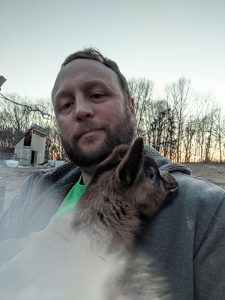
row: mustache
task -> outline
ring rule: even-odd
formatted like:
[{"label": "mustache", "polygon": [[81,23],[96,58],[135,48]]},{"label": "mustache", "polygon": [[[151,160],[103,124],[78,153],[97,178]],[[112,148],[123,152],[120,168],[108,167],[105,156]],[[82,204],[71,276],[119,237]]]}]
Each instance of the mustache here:
[{"label": "mustache", "polygon": [[72,140],[77,140],[83,135],[90,132],[97,130],[104,130],[105,128],[106,127],[99,123],[94,123],[90,121],[89,121],[84,124],[78,126],[75,133],[72,136]]}]

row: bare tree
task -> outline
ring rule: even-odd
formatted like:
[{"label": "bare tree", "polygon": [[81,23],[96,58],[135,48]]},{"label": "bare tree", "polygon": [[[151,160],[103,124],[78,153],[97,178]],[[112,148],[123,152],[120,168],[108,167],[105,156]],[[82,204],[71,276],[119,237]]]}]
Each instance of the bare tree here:
[{"label": "bare tree", "polygon": [[184,131],[184,136],[183,140],[184,152],[184,161],[186,162],[190,162],[192,157],[194,156],[193,152],[194,148],[193,149],[194,140],[197,130],[197,121],[195,117],[196,116],[191,115],[188,120],[187,119],[185,124]]},{"label": "bare tree", "polygon": [[182,77],[178,79],[178,81],[166,86],[165,90],[167,95],[166,97],[169,101],[173,110],[175,116],[177,121],[176,130],[177,128],[177,133],[176,154],[176,160],[177,162],[181,161],[182,157],[182,149],[181,144],[182,146],[182,140],[184,132],[184,128],[185,120],[186,115],[185,115],[188,104],[190,93],[190,81],[183,77]]},{"label": "bare tree", "polygon": [[174,147],[174,141],[175,135],[174,137],[175,124],[173,116],[171,109],[166,100],[158,100],[151,103],[150,109],[146,115],[146,119],[147,121],[146,125],[147,131],[147,142],[153,146],[156,150],[160,152],[165,156],[173,157]]},{"label": "bare tree", "polygon": [[153,86],[154,86],[152,81],[144,78],[141,78],[137,79],[133,78],[128,81],[129,88],[131,95],[134,99],[135,103],[136,118],[136,122],[137,136],[143,136],[145,133],[145,113],[149,110],[152,99],[153,90]]},{"label": "bare tree", "polygon": [[215,130],[215,137],[218,142],[219,161],[221,164],[223,161],[223,155],[224,155],[223,151],[225,148],[225,138],[224,140],[225,134],[225,117],[223,116],[221,107],[218,107],[215,118],[216,119]]}]

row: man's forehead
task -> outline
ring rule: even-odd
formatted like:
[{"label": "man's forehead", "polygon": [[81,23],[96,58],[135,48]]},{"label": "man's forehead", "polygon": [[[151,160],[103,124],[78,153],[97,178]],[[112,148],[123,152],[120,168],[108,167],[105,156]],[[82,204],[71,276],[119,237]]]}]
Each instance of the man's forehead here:
[{"label": "man's forehead", "polygon": [[62,67],[57,76],[53,89],[52,93],[54,93],[60,85],[64,82],[66,82],[72,78],[77,80],[88,81],[86,82],[97,81],[108,82],[112,84],[120,86],[117,74],[112,70],[106,66],[99,62],[94,60],[88,59],[75,59],[66,65]]},{"label": "man's forehead", "polygon": [[62,78],[66,76],[70,77],[71,76],[75,76],[77,77],[82,76],[83,72],[87,78],[87,79],[91,79],[93,77],[97,76],[102,77],[108,79],[118,80],[117,74],[111,69],[103,64],[97,61],[90,59],[80,59],[80,58],[72,61],[67,64],[67,65],[63,66],[59,72],[56,80]]}]

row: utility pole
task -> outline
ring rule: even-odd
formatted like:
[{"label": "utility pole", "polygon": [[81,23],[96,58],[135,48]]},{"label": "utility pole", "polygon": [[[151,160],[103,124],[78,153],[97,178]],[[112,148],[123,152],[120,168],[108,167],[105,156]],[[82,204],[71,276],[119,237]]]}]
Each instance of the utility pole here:
[{"label": "utility pole", "polygon": [[1,91],[1,87],[7,79],[3,76],[1,74],[0,77],[0,89]]}]

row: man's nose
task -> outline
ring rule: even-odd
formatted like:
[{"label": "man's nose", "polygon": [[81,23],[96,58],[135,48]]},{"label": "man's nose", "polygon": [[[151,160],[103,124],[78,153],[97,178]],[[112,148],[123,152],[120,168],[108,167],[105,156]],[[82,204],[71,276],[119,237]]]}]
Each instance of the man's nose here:
[{"label": "man's nose", "polygon": [[80,96],[76,98],[75,113],[75,118],[77,121],[81,121],[87,118],[89,118],[93,115],[93,111],[91,105],[91,103],[86,99],[82,96]]}]

